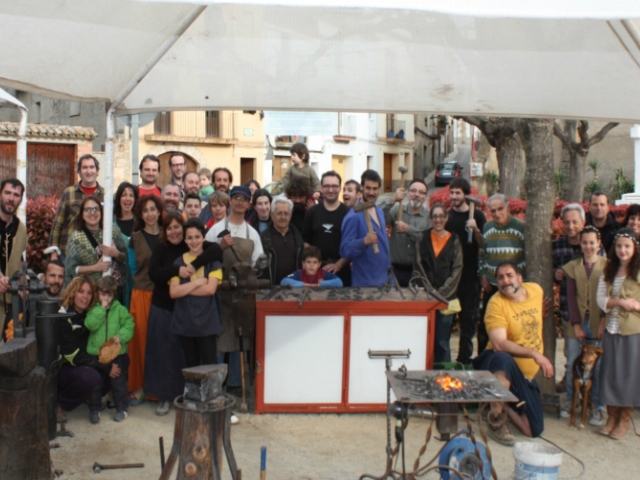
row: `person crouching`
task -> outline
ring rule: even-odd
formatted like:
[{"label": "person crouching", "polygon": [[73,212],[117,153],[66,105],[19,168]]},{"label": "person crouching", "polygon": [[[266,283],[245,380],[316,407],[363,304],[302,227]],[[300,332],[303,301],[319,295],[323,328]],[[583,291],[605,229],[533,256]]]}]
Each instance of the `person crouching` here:
[{"label": "person crouching", "polygon": [[302,268],[282,279],[281,285],[290,285],[293,287],[319,287],[338,288],[343,286],[342,280],[334,274],[321,268],[321,253],[318,247],[310,246],[304,250],[302,258]]}]

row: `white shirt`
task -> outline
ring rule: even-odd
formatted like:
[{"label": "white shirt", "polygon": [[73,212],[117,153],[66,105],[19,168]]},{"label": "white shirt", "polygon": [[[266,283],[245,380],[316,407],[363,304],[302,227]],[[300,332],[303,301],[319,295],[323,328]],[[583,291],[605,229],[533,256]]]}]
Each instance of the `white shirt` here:
[{"label": "white shirt", "polygon": [[[603,312],[609,313],[609,318],[605,329],[611,334],[619,334],[621,333],[619,321],[619,307],[607,308],[606,305],[611,297],[608,296],[608,288],[604,278],[604,274],[602,274],[599,279],[597,290],[597,303]],[[621,277],[615,276],[611,291],[612,298],[619,298],[622,285],[627,275]]]},{"label": "white shirt", "polygon": [[256,230],[244,221],[239,226],[226,219],[215,223],[208,232],[205,239],[210,242],[220,243],[221,238],[218,238],[218,234],[227,228],[229,231],[232,237],[247,238],[254,242],[254,247],[251,260],[253,265],[255,266],[259,256],[264,253],[261,241],[260,236]]}]

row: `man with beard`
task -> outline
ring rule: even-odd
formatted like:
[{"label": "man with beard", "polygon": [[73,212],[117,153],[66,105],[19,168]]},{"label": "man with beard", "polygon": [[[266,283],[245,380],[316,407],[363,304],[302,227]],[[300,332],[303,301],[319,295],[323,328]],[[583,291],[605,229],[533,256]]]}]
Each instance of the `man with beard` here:
[{"label": "man with beard", "polygon": [[320,249],[323,266],[324,270],[337,275],[341,279],[344,286],[351,286],[351,271],[348,259],[342,258],[339,253],[340,247],[342,222],[349,210],[347,206],[339,201],[341,178],[337,172],[331,170],[323,174],[320,181],[322,197],[320,203],[309,208],[304,218],[302,233],[305,246],[313,245]]},{"label": "man with beard", "polygon": [[[92,154],[87,154],[80,157],[77,166],[77,171],[80,177],[79,183],[66,189],[62,195],[49,239],[49,246],[57,246],[64,257],[69,237],[74,229],[74,224],[76,217],[79,213],[80,207],[85,196],[93,195],[103,202],[104,190],[97,182],[97,178],[99,169],[99,162]],[[57,259],[57,254],[53,253],[50,258]]]},{"label": "man with beard", "polygon": [[182,189],[183,183],[182,179],[186,169],[186,160],[184,155],[178,152],[171,154],[169,161],[169,167],[172,173],[172,177],[169,183],[177,185]]},{"label": "man with beard", "polygon": [[355,180],[350,180],[345,183],[343,190],[343,200],[344,204],[351,208],[355,206],[361,198],[361,187],[359,183]]},{"label": "man with beard", "polygon": [[200,181],[197,172],[191,171],[192,172],[187,172],[183,175],[182,180],[183,197],[190,193],[197,195],[199,191],[200,187]]},{"label": "man with beard", "polygon": [[156,155],[144,155],[140,163],[139,168],[140,177],[142,182],[137,188],[140,197],[146,195],[153,195],[159,198],[162,198],[162,194],[161,190],[157,185],[157,180],[160,170],[160,160]]},{"label": "man with beard", "polygon": [[[60,260],[51,260],[47,265],[44,274],[39,274],[39,278],[47,285],[47,289],[42,296],[46,299],[56,298],[61,291],[64,285],[65,268]],[[6,319],[7,321],[3,330],[5,340],[10,340],[14,335],[14,325],[11,315],[7,315]]]},{"label": "man with beard", "polygon": [[162,191],[162,200],[164,204],[165,211],[169,212],[176,211],[181,212],[180,204],[181,192],[180,188],[177,184],[169,183],[165,185]]},{"label": "man with beard", "polygon": [[[222,192],[228,194],[233,181],[233,177],[231,171],[224,167],[219,167],[214,170],[212,175],[214,188],[216,192]],[[209,207],[209,199],[210,195],[201,198],[201,207],[202,209],[199,217],[205,225],[213,219],[213,216]]]},{"label": "man with beard", "polygon": [[519,399],[519,403],[506,405],[502,402],[492,402],[488,414],[488,432],[493,439],[506,446],[512,446],[516,441],[507,425],[507,418],[527,437],[539,437],[544,430],[544,419],[540,391],[534,377],[541,368],[544,378],[551,378],[554,373],[553,365],[543,354],[543,289],[535,283],[524,283],[515,263],[506,260],[498,265],[495,276],[499,293],[492,297],[487,308],[485,321],[490,340],[486,350],[473,360],[474,370],[488,370]]},{"label": "man with beard", "polygon": [[24,186],[21,181],[15,178],[4,179],[0,184],[0,311],[0,319],[5,319],[7,310],[11,304],[11,295],[7,293],[10,278],[21,266],[22,255],[26,248],[27,240],[27,231],[25,225],[19,220],[15,214],[22,200],[24,192]]},{"label": "man with beard", "polygon": [[[380,287],[385,285],[390,265],[390,251],[387,237],[384,213],[380,207],[376,206],[357,213],[352,208],[344,218],[342,226],[342,237],[340,249],[341,257],[350,259],[352,263],[352,287]],[[380,192],[381,178],[375,170],[368,169],[361,175],[361,182],[364,202],[376,201]],[[364,215],[370,215],[373,231],[369,233]],[[371,245],[377,244],[380,252],[375,254]]]},{"label": "man with beard", "polygon": [[597,191],[591,194],[589,213],[586,214],[586,224],[595,226],[600,231],[602,244],[607,253],[611,249],[616,232],[621,226],[610,211],[609,200],[607,194],[601,191]]},{"label": "man with beard", "polygon": [[[458,290],[458,296],[461,306],[459,314],[460,330],[459,351],[457,361],[464,364],[468,364],[473,354],[473,345],[472,340],[475,334],[477,325],[480,296],[480,280],[478,276],[479,252],[482,245],[482,232],[487,219],[484,214],[478,207],[474,211],[474,218],[469,220],[469,213],[470,207],[466,200],[467,195],[471,195],[471,187],[467,179],[457,177],[452,180],[450,186],[450,196],[451,208],[448,212],[448,219],[444,229],[458,235],[462,246],[463,256],[463,268]],[[468,242],[469,231],[472,232],[472,242]]]},{"label": "man with beard", "polygon": [[286,196],[292,201],[294,206],[290,223],[296,228],[298,232],[303,232],[304,218],[308,208],[316,204],[312,196],[312,191],[310,183],[306,178],[298,177],[293,177],[287,187],[285,191]]},{"label": "man with beard", "polygon": [[[416,258],[416,243],[413,235],[424,231],[431,227],[431,222],[429,218],[429,212],[426,203],[428,188],[425,182],[419,179],[414,179],[409,186],[409,202],[403,205],[403,201],[406,195],[406,190],[402,187],[398,188],[390,200],[384,202],[383,207],[386,223],[392,226],[390,239],[391,261],[398,282],[401,287],[407,287],[413,274],[413,265]],[[402,221],[398,220],[399,207],[403,212]]]}]

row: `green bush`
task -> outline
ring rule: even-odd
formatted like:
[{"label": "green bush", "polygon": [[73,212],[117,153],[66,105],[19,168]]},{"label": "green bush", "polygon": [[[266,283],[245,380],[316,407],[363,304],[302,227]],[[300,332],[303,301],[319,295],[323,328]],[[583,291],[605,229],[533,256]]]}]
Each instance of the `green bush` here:
[{"label": "green bush", "polygon": [[44,271],[44,263],[45,257],[42,251],[47,248],[49,243],[49,237],[58,208],[59,200],[56,196],[46,197],[41,196],[27,201],[27,231],[28,235],[27,258],[29,267],[37,273]]}]

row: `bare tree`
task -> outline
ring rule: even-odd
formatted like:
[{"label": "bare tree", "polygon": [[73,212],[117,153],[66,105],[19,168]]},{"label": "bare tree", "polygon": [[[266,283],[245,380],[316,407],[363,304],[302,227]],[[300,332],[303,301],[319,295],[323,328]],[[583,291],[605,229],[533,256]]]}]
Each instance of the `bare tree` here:
[{"label": "bare tree", "polygon": [[[552,233],[551,226],[556,187],[554,168],[553,143],[554,119],[521,119],[518,123],[518,132],[523,146],[526,162],[525,186],[528,199],[528,207],[526,213],[525,243],[526,271],[527,280],[537,283],[543,288],[545,298],[553,299]],[[543,332],[544,354],[555,366],[556,332],[552,309],[544,319]],[[545,379],[540,375],[538,379],[542,393],[555,395],[555,383],[553,378]]]},{"label": "bare tree", "polygon": [[554,122],[553,134],[561,140],[563,147],[563,156],[567,155],[569,163],[569,175],[565,182],[567,186],[566,199],[571,202],[579,202],[583,200],[587,168],[587,158],[590,147],[602,141],[611,129],[616,127],[618,123],[609,122],[595,135],[591,138],[588,133],[589,125],[588,121],[583,120],[579,121],[571,120],[565,120],[563,129],[559,122]]},{"label": "bare tree", "polygon": [[521,194],[520,188],[524,172],[524,167],[522,147],[517,131],[517,118],[509,118],[474,116],[457,117],[477,127],[486,137],[490,145],[496,149],[500,181],[500,192],[512,198],[520,198]]}]

